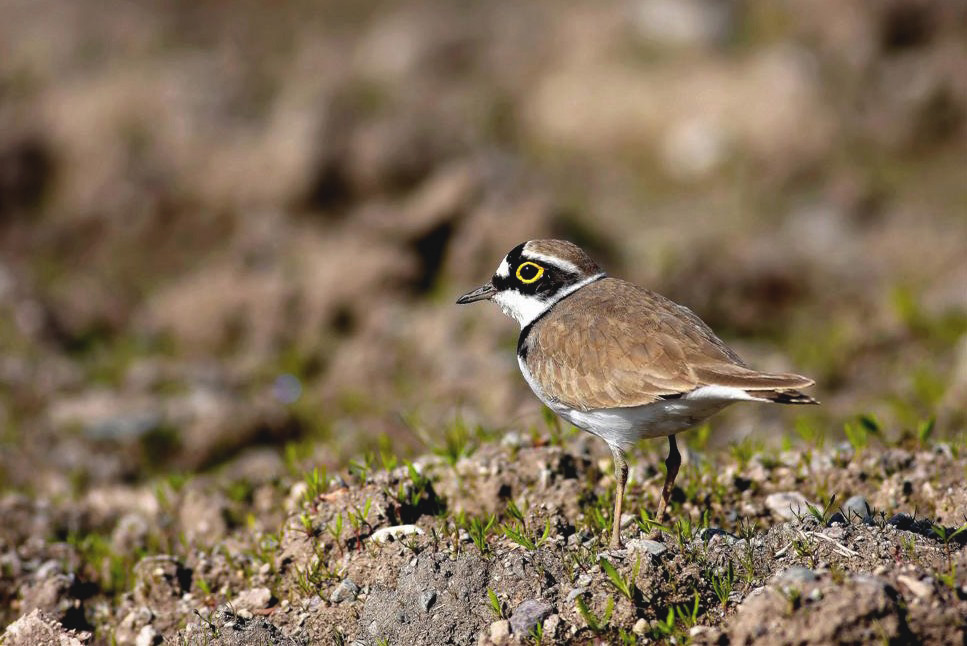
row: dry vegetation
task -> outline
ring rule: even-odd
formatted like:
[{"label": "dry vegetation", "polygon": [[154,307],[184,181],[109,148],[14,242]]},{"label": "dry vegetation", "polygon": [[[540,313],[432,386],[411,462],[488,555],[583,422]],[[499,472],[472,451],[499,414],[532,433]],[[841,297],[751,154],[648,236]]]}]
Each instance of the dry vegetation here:
[{"label": "dry vegetation", "polygon": [[[98,644],[361,643],[643,642],[754,643],[962,642],[967,614],[964,545],[967,408],[967,75],[967,14],[961,3],[943,0],[869,2],[649,0],[597,3],[444,2],[120,3],[110,8],[60,0],[8,0],[0,6],[0,542],[0,614],[10,645],[64,637]],[[804,412],[739,406],[686,436],[692,450],[660,545],[643,542],[648,517],[626,518],[627,551],[602,553],[611,490],[598,445],[545,419],[515,369],[513,325],[492,308],[455,308],[452,299],[490,274],[502,254],[523,239],[564,236],[588,247],[609,271],[656,289],[693,308],[757,367],[814,375],[822,407]],[[630,509],[654,509],[661,457],[647,443],[637,455]],[[852,496],[866,497],[870,517],[832,517]],[[373,535],[400,524],[420,530],[381,544]],[[783,499],[815,503],[783,518]]]}]

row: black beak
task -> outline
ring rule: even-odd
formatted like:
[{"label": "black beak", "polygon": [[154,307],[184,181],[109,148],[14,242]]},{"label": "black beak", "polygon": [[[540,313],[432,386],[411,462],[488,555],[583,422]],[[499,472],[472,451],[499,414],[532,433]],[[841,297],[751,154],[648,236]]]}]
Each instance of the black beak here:
[{"label": "black beak", "polygon": [[456,302],[458,304],[464,304],[490,299],[497,291],[495,287],[490,283],[487,283],[459,297]]}]

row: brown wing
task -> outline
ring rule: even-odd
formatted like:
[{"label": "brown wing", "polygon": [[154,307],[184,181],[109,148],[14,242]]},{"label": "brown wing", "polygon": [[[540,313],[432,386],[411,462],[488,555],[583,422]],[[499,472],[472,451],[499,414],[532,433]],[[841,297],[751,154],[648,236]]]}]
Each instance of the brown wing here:
[{"label": "brown wing", "polygon": [[802,387],[811,383],[808,379],[794,375],[771,375],[751,370],[691,311],[655,293],[618,279],[606,278],[589,285],[568,297],[568,307],[556,307],[536,323],[527,338],[527,366],[548,397],[580,410],[646,405],[663,397],[683,394],[703,385],[728,385],[751,390]]}]

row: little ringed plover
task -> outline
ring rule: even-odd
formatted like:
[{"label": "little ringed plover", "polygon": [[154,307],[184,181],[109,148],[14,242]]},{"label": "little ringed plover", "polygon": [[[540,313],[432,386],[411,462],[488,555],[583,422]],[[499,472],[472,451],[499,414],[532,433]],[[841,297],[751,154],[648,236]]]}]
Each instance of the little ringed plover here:
[{"label": "little ringed plover", "polygon": [[814,405],[817,401],[797,390],[812,385],[814,380],[794,374],[753,371],[694,312],[652,291],[607,275],[580,247],[563,240],[533,240],[518,245],[507,254],[488,283],[458,298],[459,305],[489,299],[522,326],[517,346],[518,364],[527,383],[542,402],[570,423],[605,440],[613,455],[617,485],[611,542],[612,548],[619,548],[621,508],[628,470],[625,454],[638,439],[668,436],[670,449],[665,462],[667,470],[656,520],[662,522],[681,460],[674,435],[696,425],[737,401]]}]

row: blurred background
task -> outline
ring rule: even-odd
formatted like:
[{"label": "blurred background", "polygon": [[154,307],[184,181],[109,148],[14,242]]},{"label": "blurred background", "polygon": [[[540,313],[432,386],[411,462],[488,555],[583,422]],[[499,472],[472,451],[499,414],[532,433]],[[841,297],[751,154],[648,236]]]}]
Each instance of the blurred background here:
[{"label": "blurred background", "polygon": [[869,412],[895,437],[934,417],[938,436],[962,435],[967,415],[967,5],[956,0],[628,0],[615,3],[479,1],[128,2],[4,0],[0,13],[0,486],[51,495],[73,494],[96,485],[141,481],[156,474],[212,469],[256,452],[292,463],[336,466],[377,445],[411,456],[459,425],[522,431],[542,423],[540,408],[518,373],[514,352],[518,328],[493,306],[455,307],[454,297],[488,279],[506,250],[529,238],[564,237],[585,246],[609,272],[653,288],[692,308],[755,366],[813,375],[823,408],[793,411],[748,407],[713,420],[712,444],[749,436],[773,445],[808,427],[836,438],[844,422]]}]

